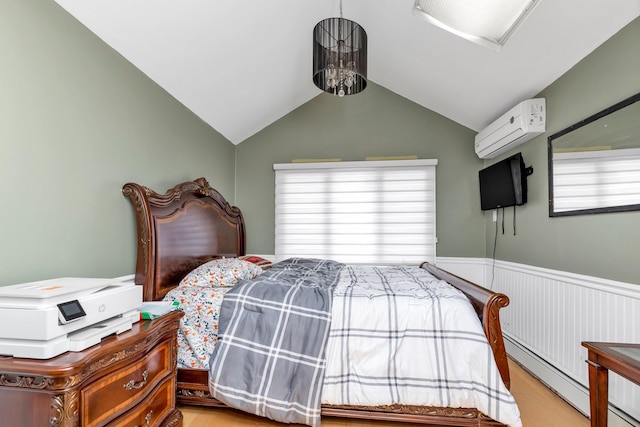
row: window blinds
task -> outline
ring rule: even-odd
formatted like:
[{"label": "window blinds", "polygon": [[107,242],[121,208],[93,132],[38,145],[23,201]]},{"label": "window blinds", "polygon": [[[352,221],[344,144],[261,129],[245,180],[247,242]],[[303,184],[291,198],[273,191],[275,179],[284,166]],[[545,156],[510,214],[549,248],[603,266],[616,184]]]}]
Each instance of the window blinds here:
[{"label": "window blinds", "polygon": [[294,256],[332,259],[351,264],[374,264],[378,265],[407,264],[416,265],[424,261],[435,262],[436,228],[435,191],[435,168],[437,160],[378,161],[275,164],[275,249],[276,261]]},{"label": "window blinds", "polygon": [[640,204],[640,149],[618,149],[620,150],[579,152],[553,153],[553,200],[555,212],[603,208],[608,207]]}]

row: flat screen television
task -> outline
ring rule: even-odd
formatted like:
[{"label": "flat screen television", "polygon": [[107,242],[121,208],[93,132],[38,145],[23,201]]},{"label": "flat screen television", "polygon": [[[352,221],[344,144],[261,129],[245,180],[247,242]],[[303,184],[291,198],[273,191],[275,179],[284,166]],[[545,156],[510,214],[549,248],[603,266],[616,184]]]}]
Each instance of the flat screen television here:
[{"label": "flat screen television", "polygon": [[524,161],[521,152],[479,171],[479,176],[481,207],[482,210],[490,210],[503,207],[523,205],[527,202],[527,176],[533,172],[533,167],[525,167]]}]

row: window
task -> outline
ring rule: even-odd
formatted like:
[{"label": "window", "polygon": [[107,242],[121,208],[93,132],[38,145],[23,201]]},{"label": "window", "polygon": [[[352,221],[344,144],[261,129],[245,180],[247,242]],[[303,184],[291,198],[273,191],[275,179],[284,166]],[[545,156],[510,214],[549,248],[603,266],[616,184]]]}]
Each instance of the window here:
[{"label": "window", "polygon": [[435,262],[435,168],[438,160],[390,160],[378,161],[275,164],[275,249],[276,261],[294,256],[332,259],[351,264],[374,264],[378,265],[405,264],[415,265],[425,261]]}]

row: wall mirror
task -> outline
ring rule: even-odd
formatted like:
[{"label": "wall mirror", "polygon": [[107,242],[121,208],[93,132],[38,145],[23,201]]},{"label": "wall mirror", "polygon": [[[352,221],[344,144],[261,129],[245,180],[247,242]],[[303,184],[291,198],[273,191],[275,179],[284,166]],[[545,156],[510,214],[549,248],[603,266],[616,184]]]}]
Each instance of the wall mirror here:
[{"label": "wall mirror", "polygon": [[610,107],[548,137],[549,189],[549,217],[560,216],[590,214],[636,210],[640,210],[640,101],[640,92]]}]

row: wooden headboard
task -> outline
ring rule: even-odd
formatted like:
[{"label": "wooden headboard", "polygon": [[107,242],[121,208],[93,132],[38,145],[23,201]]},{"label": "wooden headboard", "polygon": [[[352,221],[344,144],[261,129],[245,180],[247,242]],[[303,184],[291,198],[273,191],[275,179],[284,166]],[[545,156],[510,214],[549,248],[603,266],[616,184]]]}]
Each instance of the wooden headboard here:
[{"label": "wooden headboard", "polygon": [[246,234],[244,221],[240,209],[229,204],[222,195],[211,187],[205,178],[200,178],[193,181],[181,183],[161,194],[139,184],[128,183],[123,186],[122,193],[133,202],[137,231],[137,255],[135,283],[143,286],[143,297],[145,301],[161,300],[169,290],[176,286],[185,275],[198,266],[215,258],[240,256],[245,255]]}]

